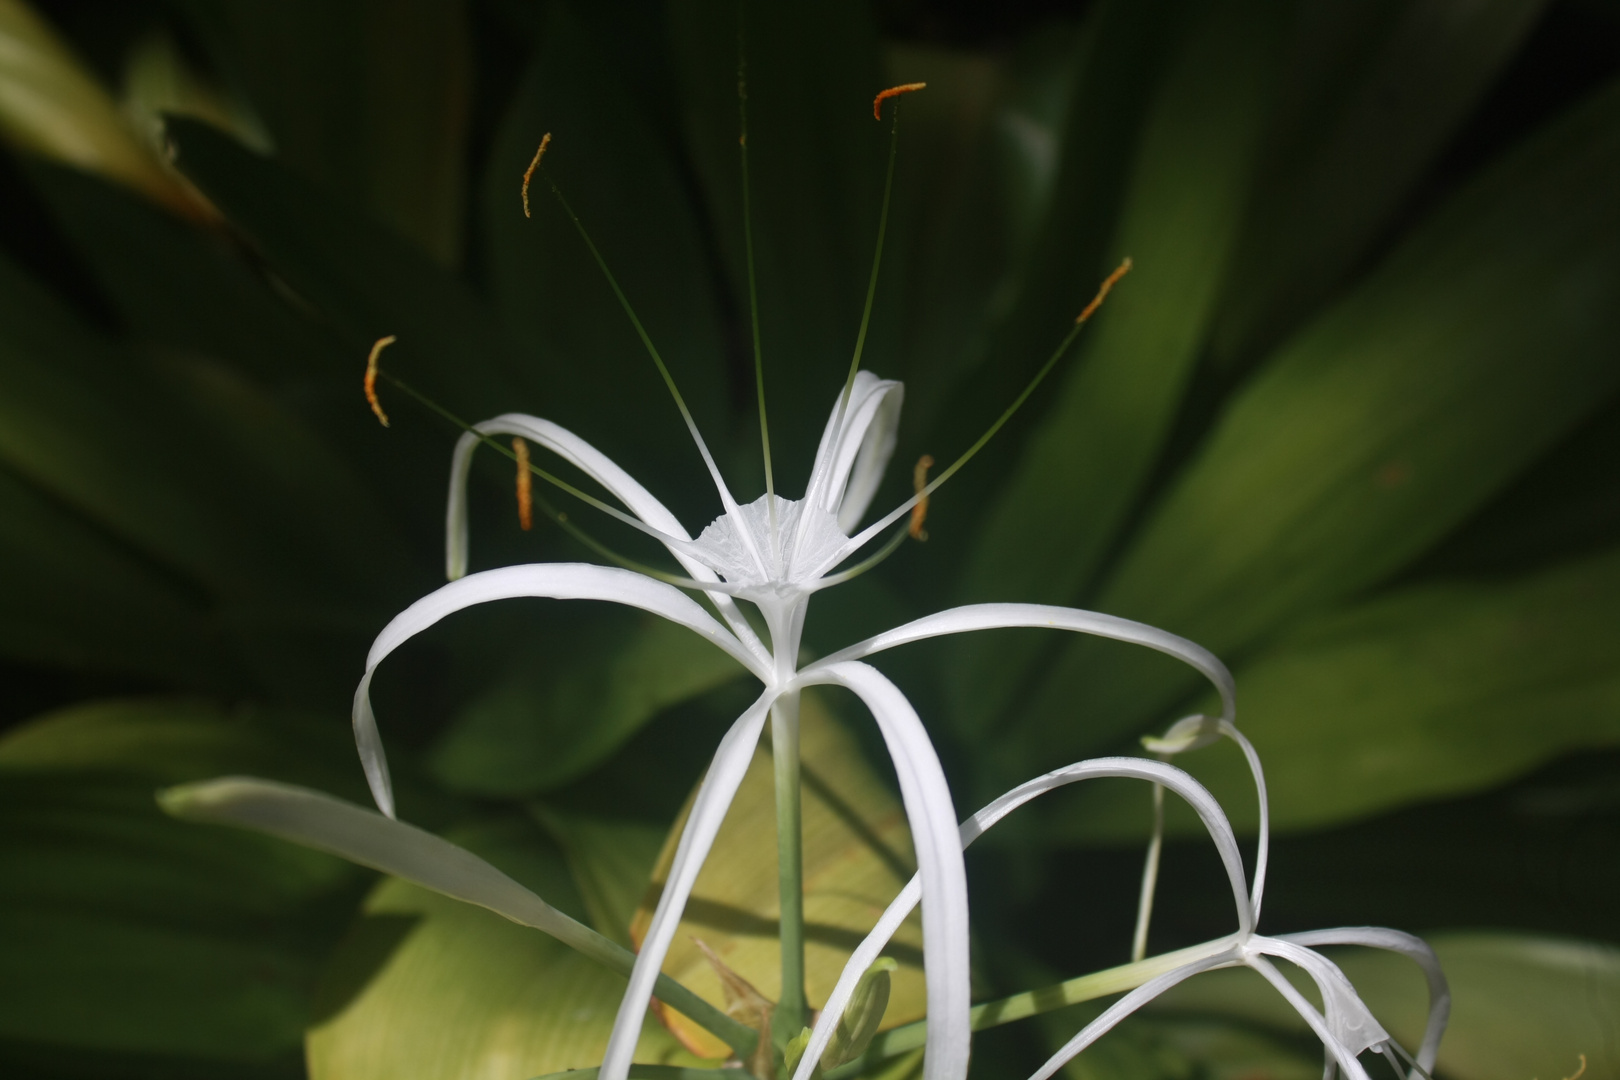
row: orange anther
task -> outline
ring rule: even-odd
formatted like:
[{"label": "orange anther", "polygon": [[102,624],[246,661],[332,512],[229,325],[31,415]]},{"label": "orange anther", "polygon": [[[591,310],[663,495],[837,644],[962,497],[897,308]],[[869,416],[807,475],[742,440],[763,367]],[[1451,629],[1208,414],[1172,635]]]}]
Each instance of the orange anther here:
[{"label": "orange anther", "polygon": [[1088,320],[1102,304],[1114,285],[1129,272],[1133,264],[1130,258],[1126,257],[1122,262],[1102,283],[1093,299],[1089,302],[1077,318],[1075,323],[1080,324]]},{"label": "orange anther", "polygon": [[543,136],[535,154],[523,175],[521,192],[523,209],[526,218],[531,217],[529,199],[529,187],[533,174],[539,166],[551,140],[551,135],[548,131]]},{"label": "orange anther", "polygon": [[881,103],[885,100],[925,88],[927,84],[923,82],[916,82],[896,86],[883,90],[874,98],[873,105],[874,119],[881,120]]},{"label": "orange anther", "polygon": [[524,531],[530,531],[533,525],[532,514],[532,482],[529,451],[526,441],[520,437],[513,437],[512,444],[517,463],[516,492],[520,528]]},{"label": "orange anther", "polygon": [[931,456],[926,454],[920,457],[914,468],[913,480],[915,493],[918,497],[917,502],[912,506],[909,528],[909,535],[913,540],[924,541],[929,537],[923,526],[928,512],[929,498],[925,493],[927,485],[927,475],[929,470],[935,463]]},{"label": "orange anther", "polygon": [[381,405],[376,393],[376,382],[379,371],[378,364],[381,353],[384,348],[392,344],[397,340],[393,334],[377,339],[370,351],[364,381],[364,392],[371,409],[384,427],[389,427],[389,420]]}]

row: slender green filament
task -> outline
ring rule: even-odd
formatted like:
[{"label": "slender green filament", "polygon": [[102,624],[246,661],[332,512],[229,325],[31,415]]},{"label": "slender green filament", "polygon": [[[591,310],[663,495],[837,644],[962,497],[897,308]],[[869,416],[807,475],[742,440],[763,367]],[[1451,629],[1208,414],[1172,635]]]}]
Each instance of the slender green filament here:
[{"label": "slender green filament", "polygon": [[863,354],[879,275],[889,214],[898,143],[898,132],[900,116],[900,102],[897,97],[894,102],[889,148],[877,239],[857,338],[839,407],[840,423],[850,397]]},{"label": "slender green filament", "polygon": [[1152,787],[1153,815],[1153,829],[1145,859],[1139,901],[1139,909],[1133,939],[1131,958],[1133,962],[1142,960],[1145,956],[1163,844],[1165,801],[1163,785],[1155,783]]},{"label": "slender green filament", "polygon": [[748,141],[746,59],[743,8],[739,3],[738,52],[739,153],[743,210],[743,221],[754,365],[766,491],[773,543],[776,530],[776,516],[773,469],[767,417],[757,285],[757,275],[751,215],[751,192]]}]

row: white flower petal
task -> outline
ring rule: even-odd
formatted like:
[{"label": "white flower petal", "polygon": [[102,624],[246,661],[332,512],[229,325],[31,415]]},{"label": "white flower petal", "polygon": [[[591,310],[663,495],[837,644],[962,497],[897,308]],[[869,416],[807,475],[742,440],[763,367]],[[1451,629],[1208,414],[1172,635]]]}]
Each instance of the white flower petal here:
[{"label": "white flower petal", "polygon": [[1231,720],[1235,712],[1235,691],[1232,677],[1224,664],[1209,651],[1191,641],[1143,623],[1095,612],[1056,606],[1014,603],[987,603],[951,608],[897,627],[835,653],[808,667],[808,671],[847,660],[857,659],[904,644],[944,635],[999,628],[1044,627],[1083,633],[1141,645],[1180,659],[1201,672],[1214,684],[1223,701],[1223,718]]},{"label": "white flower petal", "polygon": [[729,807],[746,772],[770,708],[779,691],[767,690],[730,728],[720,744],[696,796],[683,831],[662,892],[644,938],[626,990],[620,1004],[597,1080],[626,1080],[653,989],[684,908]]},{"label": "white flower petal", "polygon": [[579,599],[609,601],[645,610],[687,627],[720,647],[763,681],[770,680],[770,669],[691,598],[668,584],[623,569],[576,563],[544,563],[513,566],[473,574],[447,584],[417,601],[394,618],[377,637],[368,655],[367,668],[354,697],[353,721],[357,744],[366,776],[380,810],[393,817],[393,802],[386,760],[369,699],[369,685],[379,662],[406,640],[458,610],[496,600],[527,597],[566,600]]},{"label": "white flower petal", "polygon": [[[958,1080],[966,1074],[970,1044],[969,1014],[971,1003],[968,945],[969,930],[965,871],[954,807],[943,772],[925,728],[904,695],[881,673],[865,664],[846,662],[818,668],[815,674],[801,678],[800,685],[828,683],[847,687],[861,698],[877,722],[895,768],[918,860],[924,923],[924,958],[929,1024],[924,1065],[924,1080]],[[842,1007],[823,1011],[835,1019],[842,1014]],[[819,1061],[819,1050],[804,1060]]]},{"label": "white flower petal", "polygon": [[[634,516],[651,528],[692,578],[705,582],[718,580],[712,570],[690,555],[691,537],[676,516],[629,474],[590,443],[554,422],[525,414],[509,413],[484,421],[459,438],[453,453],[446,513],[446,577],[453,581],[466,574],[469,544],[466,486],[472,455],[482,441],[480,436],[517,435],[546,449],[574,465],[625,505]],[[767,654],[728,595],[710,594],[735,634],[762,658]]]},{"label": "white flower petal", "polygon": [[1324,945],[1357,945],[1393,951],[1408,957],[1419,965],[1427,981],[1429,997],[1429,1013],[1424,1036],[1416,1056],[1418,1066],[1432,1074],[1440,1042],[1448,1022],[1451,1004],[1448,981],[1433,949],[1419,937],[1396,930],[1376,927],[1344,927],[1283,935],[1276,939],[1311,948]]},{"label": "white flower petal", "polygon": [[1030,1080],[1047,1080],[1072,1059],[1129,1015],[1172,987],[1197,974],[1239,962],[1238,951],[1233,947],[1212,956],[1194,961],[1152,979],[1131,991],[1081,1030],[1032,1075]]},{"label": "white flower petal", "polygon": [[[964,849],[1014,810],[1048,791],[1083,780],[1110,777],[1137,778],[1160,784],[1184,797],[1203,821],[1217,847],[1232,888],[1242,934],[1253,930],[1245,881],[1237,839],[1218,803],[1204,787],[1182,770],[1166,764],[1138,758],[1116,757],[1089,760],[1061,768],[1029,781],[998,797],[959,826],[959,842]],[[810,1069],[818,1062],[862,973],[874,962],[920,898],[919,880],[915,875],[895,898],[851,956],[824,1007],[793,1080],[808,1080]],[[1225,949],[1229,943],[1223,941],[1215,947]]]},{"label": "white flower petal", "polygon": [[1343,1045],[1328,1022],[1292,984],[1259,952],[1257,947],[1246,952],[1244,962],[1268,980],[1295,1009],[1312,1029],[1339,1067],[1343,1069],[1347,1080],[1370,1080],[1355,1054]]},{"label": "white flower petal", "polygon": [[1358,1054],[1388,1042],[1390,1037],[1361,1000],[1354,987],[1338,966],[1324,956],[1298,943],[1282,939],[1257,936],[1251,940],[1250,947],[1293,963],[1308,973],[1316,984],[1324,1002],[1324,1018],[1338,1041],[1349,1053]]},{"label": "white flower petal", "polygon": [[180,818],[249,828],[329,853],[494,912],[514,922],[541,930],[612,967],[622,967],[624,957],[598,934],[563,913],[478,856],[431,833],[329,795],[293,785],[247,777],[226,777],[167,789],[158,798],[166,811]]},{"label": "white flower petal", "polygon": [[900,382],[880,379],[868,371],[858,371],[846,405],[841,391],[825,426],[804,500],[837,517],[841,530],[847,534],[859,523],[876,492],[895,447],[904,391]]}]

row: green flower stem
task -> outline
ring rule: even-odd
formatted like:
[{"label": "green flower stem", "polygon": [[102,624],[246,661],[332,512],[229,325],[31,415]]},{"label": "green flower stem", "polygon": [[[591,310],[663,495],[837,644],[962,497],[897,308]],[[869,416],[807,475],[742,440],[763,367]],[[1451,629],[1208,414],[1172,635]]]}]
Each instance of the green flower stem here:
[{"label": "green flower stem", "polygon": [[[970,1015],[971,1029],[979,1031],[1087,1001],[1128,991],[1160,975],[1229,947],[1230,939],[1224,939],[1164,954],[1090,974],[974,1007]],[[901,1026],[878,1035],[861,1058],[827,1072],[825,1080],[850,1080],[881,1061],[922,1047],[926,1041],[927,1020]]]},{"label": "green flower stem", "polygon": [[795,692],[781,696],[772,709],[772,742],[777,824],[781,965],[781,991],[773,1021],[773,1037],[780,1044],[798,1034],[808,1023],[805,977],[801,789],[799,742],[799,694]]}]

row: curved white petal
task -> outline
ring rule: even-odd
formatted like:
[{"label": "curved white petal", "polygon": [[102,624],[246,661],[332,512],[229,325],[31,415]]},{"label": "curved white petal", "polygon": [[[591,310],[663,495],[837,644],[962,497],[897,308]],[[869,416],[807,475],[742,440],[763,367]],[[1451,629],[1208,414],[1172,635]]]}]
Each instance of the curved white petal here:
[{"label": "curved white petal", "polygon": [[1448,982],[1434,950],[1420,938],[1397,930],[1375,927],[1345,927],[1282,935],[1276,939],[1311,948],[1324,945],[1357,945],[1393,951],[1404,955],[1419,965],[1426,979],[1429,997],[1429,1013],[1424,1036],[1417,1053],[1417,1063],[1424,1071],[1432,1073],[1440,1042],[1448,1022],[1451,1002]]},{"label": "curved white petal", "polygon": [[622,949],[560,911],[478,856],[431,833],[330,795],[297,786],[247,777],[225,777],[166,789],[158,798],[164,810],[179,818],[255,829],[390,874],[444,895],[485,908],[519,924],[538,929],[615,968],[623,965]]},{"label": "curved white petal", "polygon": [[953,608],[924,617],[885,632],[830,655],[807,668],[807,672],[847,660],[858,659],[883,650],[937,636],[997,628],[1042,627],[1071,631],[1139,644],[1182,660],[1205,675],[1216,688],[1223,702],[1223,718],[1230,721],[1235,713],[1235,688],[1231,674],[1219,659],[1198,644],[1144,623],[1080,609],[1021,603],[984,603]]},{"label": "curved white petal", "polygon": [[1278,938],[1254,936],[1249,947],[1270,955],[1285,959],[1307,972],[1316,984],[1324,1002],[1324,1019],[1337,1040],[1349,1053],[1358,1055],[1366,1050],[1387,1043],[1390,1037],[1373,1016],[1349,980],[1335,964],[1324,956],[1298,943]]},{"label": "curved white petal", "polygon": [[[446,516],[446,577],[454,581],[466,574],[469,547],[466,487],[472,455],[482,441],[481,436],[517,435],[542,447],[571,463],[613,495],[660,540],[694,580],[713,583],[719,579],[710,568],[690,555],[691,537],[678,518],[621,467],[587,441],[552,421],[525,414],[507,413],[478,424],[458,439],[452,458]],[[714,592],[711,596],[734,633],[760,658],[767,653],[728,595]]]},{"label": "curved white petal", "polygon": [[1072,1059],[1125,1018],[1153,999],[1186,979],[1206,971],[1240,962],[1238,950],[1233,947],[1213,956],[1191,962],[1145,983],[1131,991],[1083,1028],[1031,1076],[1030,1080],[1047,1080]]},{"label": "curved white petal", "polygon": [[392,619],[375,640],[354,699],[353,721],[357,745],[371,791],[382,813],[392,817],[394,810],[388,767],[369,698],[369,685],[379,663],[402,643],[456,611],[490,601],[514,598],[586,599],[614,602],[645,610],[685,626],[716,644],[763,681],[770,681],[770,669],[691,598],[668,584],[623,569],[576,563],[540,563],[506,567],[473,574],[447,584],[419,600]]},{"label": "curved white petal", "polygon": [[1256,948],[1246,952],[1243,962],[1258,972],[1271,983],[1294,1008],[1312,1029],[1333,1059],[1344,1072],[1347,1080],[1371,1080],[1353,1052],[1342,1044],[1328,1022],[1295,987]]},{"label": "curved white petal", "polygon": [[867,371],[858,371],[846,405],[841,391],[823,433],[804,500],[837,517],[839,526],[847,534],[859,523],[876,492],[895,447],[904,391],[901,382],[881,379]]},{"label": "curved white petal", "polygon": [[[1033,779],[998,797],[960,825],[957,834],[964,849],[1018,807],[1051,790],[1083,780],[1110,777],[1137,778],[1160,784],[1184,797],[1203,820],[1214,841],[1228,875],[1238,913],[1241,934],[1248,934],[1253,928],[1241,857],[1235,835],[1216,800],[1203,786],[1181,769],[1160,762],[1128,757],[1110,757],[1079,762]],[[862,973],[870,967],[916,905],[921,894],[919,880],[915,875],[894,899],[849,959],[823,1009],[793,1080],[806,1080],[826,1047]]]},{"label": "curved white petal", "polygon": [[[919,889],[924,917],[924,959],[929,1023],[924,1064],[924,1080],[958,1080],[966,1074],[971,1038],[969,1013],[971,1005],[967,889],[961,842],[950,792],[930,738],[913,708],[898,688],[877,670],[865,664],[846,662],[822,667],[799,680],[799,686],[823,683],[843,686],[858,694],[876,720],[895,768],[917,856]],[[823,1010],[836,1021],[843,1008]],[[803,1058],[812,1063],[819,1060],[820,1050]]]},{"label": "curved white petal", "polygon": [[781,691],[769,688],[730,728],[720,744],[694,800],[667,877],[619,1007],[597,1080],[626,1080],[652,993],[667,951],[699,873],[749,765],[770,707]]}]

